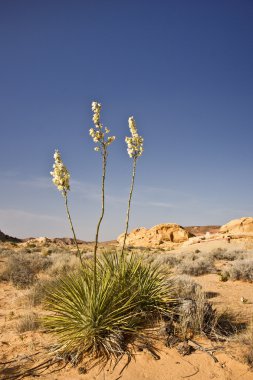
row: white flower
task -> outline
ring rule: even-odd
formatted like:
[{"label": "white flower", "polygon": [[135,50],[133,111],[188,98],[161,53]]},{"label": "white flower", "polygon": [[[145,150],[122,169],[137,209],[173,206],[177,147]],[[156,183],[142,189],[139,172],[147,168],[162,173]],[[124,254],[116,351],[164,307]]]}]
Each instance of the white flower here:
[{"label": "white flower", "polygon": [[70,189],[70,182],[69,184],[70,175],[67,169],[64,165],[61,159],[61,155],[57,149],[54,154],[55,164],[54,162],[53,168],[54,170],[49,174],[51,174],[53,178],[52,180],[58,189],[60,191],[65,195]]},{"label": "white flower", "polygon": [[93,121],[96,129],[92,128],[90,128],[89,133],[95,143],[99,144],[101,146],[95,148],[95,151],[103,150],[115,140],[115,136],[108,137],[106,141],[105,138],[105,134],[111,133],[110,132],[110,130],[106,127],[104,128],[100,121],[101,104],[97,102],[92,102],[91,109],[92,107],[93,115]]},{"label": "white flower", "polygon": [[132,158],[136,158],[136,159],[141,156],[144,150],[143,147],[143,139],[142,137],[138,135],[138,133],[135,121],[132,115],[128,120],[130,132],[131,132],[132,137],[127,137],[126,136],[125,141],[127,145],[127,151],[131,159]]}]

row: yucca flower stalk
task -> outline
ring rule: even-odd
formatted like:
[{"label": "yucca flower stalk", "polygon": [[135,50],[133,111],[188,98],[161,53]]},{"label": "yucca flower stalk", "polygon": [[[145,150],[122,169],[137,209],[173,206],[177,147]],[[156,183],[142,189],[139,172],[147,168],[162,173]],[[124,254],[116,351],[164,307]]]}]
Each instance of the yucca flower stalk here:
[{"label": "yucca flower stalk", "polygon": [[107,136],[111,131],[106,127],[104,127],[100,120],[101,104],[94,101],[92,104],[93,117],[93,121],[95,128],[90,128],[89,133],[93,140],[97,145],[94,150],[101,153],[102,159],[102,169],[101,192],[101,214],[97,226],[95,239],[94,256],[94,289],[96,294],[96,283],[97,261],[97,255],[98,241],[100,226],[104,216],[105,208],[105,184],[106,168],[108,152],[107,150],[109,145],[115,140],[115,136]]},{"label": "yucca flower stalk", "polygon": [[80,250],[78,244],[74,228],[69,209],[68,204],[68,191],[70,191],[70,174],[65,165],[63,164],[59,150],[55,150],[54,156],[54,160],[53,171],[49,173],[51,174],[53,178],[52,180],[55,185],[60,192],[61,192],[63,196],[65,201],[65,205],[68,218],[73,235],[74,241],[81,264],[83,267],[83,264]]},{"label": "yucca flower stalk", "polygon": [[127,150],[129,157],[133,159],[132,173],[132,177],[129,196],[126,220],[126,225],[123,243],[122,248],[121,255],[123,255],[127,236],[128,232],[129,222],[131,203],[134,186],[136,171],[136,167],[138,158],[141,156],[144,150],[143,147],[143,139],[138,133],[135,121],[132,115],[128,120],[129,126],[130,131],[132,136],[131,137],[127,137],[126,136],[125,141],[127,145]]}]

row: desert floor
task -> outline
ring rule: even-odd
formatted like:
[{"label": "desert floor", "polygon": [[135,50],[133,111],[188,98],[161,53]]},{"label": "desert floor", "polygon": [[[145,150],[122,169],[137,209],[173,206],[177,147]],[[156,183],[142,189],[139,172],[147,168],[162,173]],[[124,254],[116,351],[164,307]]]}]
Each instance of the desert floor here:
[{"label": "desert floor", "polygon": [[[63,369],[58,371],[56,366],[48,369],[40,377],[44,379],[74,380],[81,379],[96,379],[100,380],[107,379],[113,380],[120,379],[124,380],[145,379],[169,380],[186,379],[223,379],[231,380],[240,379],[244,380],[253,379],[253,371],[246,362],[244,352],[247,348],[236,335],[222,342],[214,342],[202,337],[194,337],[194,341],[206,348],[215,347],[214,356],[218,359],[217,362],[205,352],[198,349],[190,355],[184,356],[180,355],[176,348],[168,348],[161,342],[157,342],[156,347],[159,360],[155,359],[149,350],[135,351],[129,364],[125,356],[114,369],[113,363],[109,363],[102,369],[96,367],[83,374],[80,374],[82,364],[75,368],[68,365]],[[40,316],[45,313],[41,304],[36,305],[31,300],[32,287],[21,289],[6,279],[4,275],[9,256],[21,250],[36,254],[40,257],[50,257],[56,248],[53,244],[22,244],[1,243],[1,266],[2,280],[0,284],[0,379],[12,379],[21,366],[35,366],[47,358],[49,346],[55,343],[53,338],[39,327],[37,328],[31,327],[30,331],[22,331],[19,325],[28,314]],[[244,322],[250,327],[253,314],[253,282],[237,280],[220,281],[219,273],[232,265],[233,261],[220,258],[219,260],[215,260],[215,272],[190,277],[202,286],[203,291],[207,294],[210,301],[217,309],[223,311],[227,309],[236,313],[240,322]],[[162,266],[164,258],[169,255],[175,257],[182,255],[201,255],[205,257],[216,250],[243,253],[247,255],[247,260],[251,257],[253,245],[251,242],[241,240],[228,242],[223,240],[217,241],[201,242],[188,247],[179,247],[170,252],[148,251],[141,252],[151,260],[158,256]],[[72,250],[68,246],[64,248],[57,246],[59,257],[54,263],[50,270],[42,271],[37,275],[40,282],[61,272],[66,251]],[[101,251],[115,249],[116,243],[99,246]],[[87,245],[82,248],[87,256],[91,255],[93,245]],[[170,266],[171,277],[177,275],[177,264]],[[75,265],[69,258],[69,265]],[[57,371],[49,374],[53,369]],[[242,302],[242,296],[246,301]]]}]

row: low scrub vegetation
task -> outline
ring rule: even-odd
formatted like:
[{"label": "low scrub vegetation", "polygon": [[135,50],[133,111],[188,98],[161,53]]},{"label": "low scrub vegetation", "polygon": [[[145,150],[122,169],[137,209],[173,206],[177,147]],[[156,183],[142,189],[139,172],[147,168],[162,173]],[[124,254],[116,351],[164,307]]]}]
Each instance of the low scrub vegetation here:
[{"label": "low scrub vegetation", "polygon": [[38,329],[40,324],[39,325],[39,321],[37,315],[33,313],[28,313],[30,314],[25,315],[21,318],[17,324],[17,330],[19,333],[23,333],[29,331],[33,331]]},{"label": "low scrub vegetation", "polygon": [[47,293],[47,289],[54,286],[56,280],[53,278],[54,279],[49,278],[51,279],[39,279],[30,290],[28,294],[27,293],[26,298],[30,307],[35,307],[39,305],[43,302],[45,298]]},{"label": "low scrub vegetation", "polygon": [[185,274],[193,276],[198,276],[210,273],[215,273],[216,271],[213,258],[206,255],[200,256],[195,255],[197,254],[187,254],[189,255],[184,255],[177,266],[177,272],[180,274]]},{"label": "low scrub vegetation", "polygon": [[253,323],[252,321],[250,325],[248,328],[244,333],[239,335],[238,340],[239,343],[242,344],[243,348],[242,352],[244,361],[253,369]]},{"label": "low scrub vegetation", "polygon": [[232,261],[245,258],[246,252],[241,250],[230,250],[219,248],[216,249],[211,252],[211,254],[215,260],[219,260]]},{"label": "low scrub vegetation", "polygon": [[218,312],[213,307],[206,295],[202,290],[201,286],[195,282],[190,277],[182,275],[184,276],[179,276],[174,279],[174,296],[178,301],[178,312],[172,316],[171,332],[170,333],[180,337],[182,340],[192,338],[197,335],[204,335],[212,339],[223,339],[233,335],[245,328],[245,324],[240,324],[236,315],[228,311]]},{"label": "low scrub vegetation", "polygon": [[1,281],[12,281],[13,285],[19,288],[26,288],[31,286],[35,283],[37,279],[37,275],[40,271],[44,271],[52,265],[52,261],[48,258],[42,257],[38,254],[25,254],[20,253],[9,256],[5,264],[5,268],[0,277]]},{"label": "low scrub vegetation", "polygon": [[50,257],[52,264],[47,270],[47,274],[51,276],[60,276],[64,274],[66,274],[79,268],[80,264],[79,258],[72,253],[66,252],[62,253],[53,253]]},{"label": "low scrub vegetation", "polygon": [[253,259],[247,259],[245,260],[238,260],[234,261],[229,270],[229,274],[231,279],[234,280],[242,280],[246,281],[253,282]]},{"label": "low scrub vegetation", "polygon": [[172,253],[165,253],[163,254],[154,254],[155,258],[154,259],[154,263],[158,265],[164,266],[168,266],[171,268],[173,268],[178,265],[180,261],[180,257],[179,256]]}]

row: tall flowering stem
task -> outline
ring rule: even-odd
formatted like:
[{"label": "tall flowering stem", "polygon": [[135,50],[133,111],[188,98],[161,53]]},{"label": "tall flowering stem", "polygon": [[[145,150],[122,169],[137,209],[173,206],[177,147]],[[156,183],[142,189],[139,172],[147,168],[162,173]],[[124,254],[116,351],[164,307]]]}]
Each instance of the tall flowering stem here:
[{"label": "tall flowering stem", "polygon": [[90,128],[89,133],[93,140],[97,145],[94,150],[101,153],[102,159],[102,170],[101,193],[101,214],[97,226],[95,239],[94,254],[94,290],[96,295],[96,288],[97,266],[97,256],[98,242],[100,226],[104,216],[105,208],[105,187],[106,167],[108,154],[107,149],[110,144],[115,140],[115,136],[107,136],[111,131],[106,127],[104,127],[100,120],[101,104],[97,102],[92,102],[93,121],[95,128]]},{"label": "tall flowering stem", "polygon": [[53,171],[49,173],[51,174],[53,178],[52,180],[55,185],[62,194],[64,198],[68,218],[73,235],[75,245],[77,250],[77,254],[79,257],[81,265],[83,266],[83,264],[80,250],[78,244],[70,213],[68,205],[68,192],[70,189],[70,175],[66,167],[63,163],[61,157],[61,156],[58,150],[56,150],[54,154],[54,158],[55,162],[53,166]]},{"label": "tall flowering stem", "polygon": [[126,220],[126,224],[123,242],[121,254],[121,256],[123,256],[128,232],[129,222],[131,203],[134,186],[136,171],[137,160],[142,154],[144,150],[143,147],[143,137],[139,136],[134,118],[131,116],[128,121],[131,134],[131,137],[126,137],[127,151],[128,153],[130,158],[133,158],[133,162],[132,177],[130,191],[129,195],[127,213]]}]

